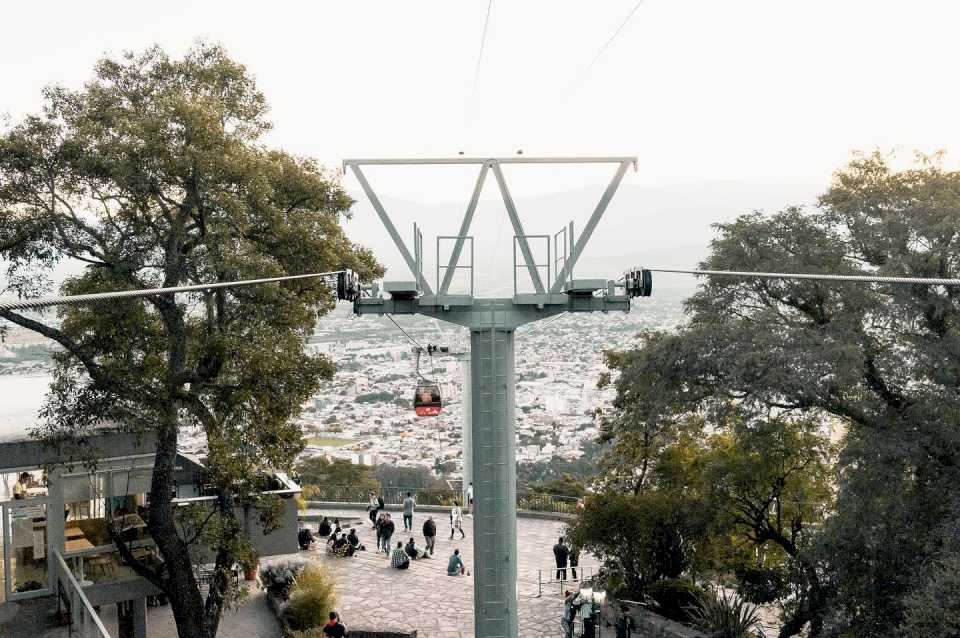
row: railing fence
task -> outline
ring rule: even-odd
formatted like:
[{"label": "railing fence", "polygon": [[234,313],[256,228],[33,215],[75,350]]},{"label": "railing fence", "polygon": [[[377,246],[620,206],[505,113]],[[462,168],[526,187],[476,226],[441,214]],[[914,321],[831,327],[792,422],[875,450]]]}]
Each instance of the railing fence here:
[{"label": "railing fence", "polygon": [[73,636],[75,632],[82,638],[111,638],[108,632],[59,551],[54,550],[55,558],[55,574],[58,597],[67,607],[70,618],[70,635]]}]

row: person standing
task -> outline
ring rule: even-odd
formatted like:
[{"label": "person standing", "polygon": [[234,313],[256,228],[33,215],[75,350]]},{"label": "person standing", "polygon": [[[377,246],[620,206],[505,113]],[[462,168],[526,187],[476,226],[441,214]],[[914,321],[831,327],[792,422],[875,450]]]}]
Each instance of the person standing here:
[{"label": "person standing", "polygon": [[632,638],[633,631],[636,627],[633,619],[629,614],[630,608],[626,605],[621,605],[620,612],[617,616],[615,627],[615,634],[616,638]]},{"label": "person standing", "polygon": [[474,512],[474,497],[473,484],[471,481],[467,490],[468,515],[472,516]]},{"label": "person standing", "polygon": [[347,634],[345,626],[340,622],[338,614],[332,611],[329,614],[329,621],[323,628],[322,632],[324,636],[328,636],[332,638],[344,638]]},{"label": "person standing", "polygon": [[425,542],[426,548],[431,557],[434,552],[435,542],[437,530],[435,521],[434,521],[432,516],[429,515],[423,526],[423,534],[425,538]]},{"label": "person standing", "polygon": [[580,548],[575,545],[571,545],[569,551],[569,564],[572,574],[572,579],[577,581],[577,569],[579,561]]},{"label": "person standing", "polygon": [[566,580],[567,572],[567,565],[569,553],[569,548],[565,545],[563,537],[560,537],[558,543],[554,545],[553,550],[556,562],[556,576],[557,580]]},{"label": "person standing", "polygon": [[412,497],[411,492],[407,492],[406,497],[403,502],[403,515],[404,531],[412,531],[413,514],[415,506],[415,502]]},{"label": "person standing", "polygon": [[381,525],[381,536],[385,555],[390,555],[390,540],[395,530],[395,526],[389,514],[385,512],[384,517],[384,521]]},{"label": "person standing", "polygon": [[463,519],[462,510],[456,503],[451,510],[450,517],[450,525],[451,529],[450,536],[450,540],[453,540],[455,531],[460,531],[462,539],[465,539],[465,533],[463,529]]}]

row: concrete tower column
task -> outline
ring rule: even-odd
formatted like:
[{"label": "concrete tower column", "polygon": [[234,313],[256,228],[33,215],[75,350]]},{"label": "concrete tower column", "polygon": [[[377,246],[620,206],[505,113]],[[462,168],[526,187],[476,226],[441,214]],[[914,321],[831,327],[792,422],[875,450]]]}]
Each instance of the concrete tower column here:
[{"label": "concrete tower column", "polygon": [[465,507],[470,506],[466,499],[468,486],[473,482],[472,435],[472,390],[471,361],[469,356],[461,356],[460,362],[461,377],[463,381],[461,405],[462,413],[462,468],[463,472],[462,491]]},{"label": "concrete tower column", "polygon": [[516,553],[516,475],[514,403],[514,329],[491,327],[471,330],[472,393],[472,462],[477,480],[474,485],[474,575],[475,634],[477,638],[515,638],[517,634]]}]

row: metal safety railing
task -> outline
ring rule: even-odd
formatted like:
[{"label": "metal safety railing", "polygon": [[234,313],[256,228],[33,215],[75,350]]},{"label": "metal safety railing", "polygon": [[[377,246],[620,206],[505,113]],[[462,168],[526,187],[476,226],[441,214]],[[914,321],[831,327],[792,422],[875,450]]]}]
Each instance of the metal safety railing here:
[{"label": "metal safety railing", "polygon": [[[395,486],[387,486],[374,491],[382,498],[387,506],[400,506],[409,491],[418,505],[452,506],[456,504],[464,508],[464,514],[470,513],[464,502],[464,494],[460,490],[448,489],[430,489]],[[528,492],[518,492],[516,499],[517,511],[549,513],[572,515],[577,511],[578,498],[574,497]],[[371,489],[367,487],[350,485],[312,485],[304,482],[303,486],[305,498],[309,501],[322,501],[349,504],[368,504]]]},{"label": "metal safety railing", "polygon": [[110,635],[59,551],[54,549],[55,559],[54,563],[57,594],[60,601],[66,605],[70,618],[70,632],[71,636],[75,634],[83,638],[110,638]]}]

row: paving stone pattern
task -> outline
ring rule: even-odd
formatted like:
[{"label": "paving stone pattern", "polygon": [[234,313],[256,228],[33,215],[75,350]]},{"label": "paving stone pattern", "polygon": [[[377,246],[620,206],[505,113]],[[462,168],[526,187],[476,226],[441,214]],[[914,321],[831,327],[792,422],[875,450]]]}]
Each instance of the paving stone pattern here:
[{"label": "paving stone pattern", "polygon": [[[369,551],[357,553],[353,558],[330,558],[321,550],[298,554],[326,564],[336,576],[341,602],[340,612],[347,626],[418,631],[418,638],[457,638],[474,636],[473,615],[473,576],[451,577],[446,575],[447,562],[454,549],[459,549],[469,570],[473,573],[472,518],[463,519],[467,539],[461,540],[459,533],[450,541],[449,517],[434,513],[438,531],[434,558],[414,561],[408,570],[391,569],[387,558],[374,552],[375,535],[368,522],[357,531]],[[520,637],[561,636],[560,619],[563,612],[560,583],[544,584],[543,597],[538,597],[538,570],[542,570],[544,579],[549,580],[553,574],[552,548],[564,527],[560,521],[520,517],[518,521],[518,628]],[[332,509],[323,512],[329,516],[356,520],[364,517],[362,510]],[[416,513],[412,533],[418,545],[423,545],[422,526],[428,514]],[[398,529],[392,539],[394,547],[398,540],[407,541],[411,534],[402,532],[402,515],[391,511]],[[588,569],[597,562],[584,555],[580,563]],[[576,583],[569,583],[566,587],[574,589]]]}]

